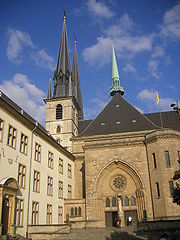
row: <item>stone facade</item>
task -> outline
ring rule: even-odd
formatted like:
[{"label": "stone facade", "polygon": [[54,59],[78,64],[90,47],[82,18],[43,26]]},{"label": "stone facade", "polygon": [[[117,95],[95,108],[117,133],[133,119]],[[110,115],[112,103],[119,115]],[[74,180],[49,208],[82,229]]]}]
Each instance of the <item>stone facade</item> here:
[{"label": "stone facade", "polygon": [[[122,225],[126,225],[128,212],[133,215],[132,211],[137,211],[134,224],[143,221],[145,217],[146,220],[169,219],[176,219],[180,218],[180,210],[178,206],[172,202],[172,197],[170,193],[169,181],[172,181],[173,176],[175,169],[178,169],[178,161],[177,163],[180,139],[180,133],[169,129],[163,129],[165,130],[150,131],[134,133],[108,135],[104,136],[76,137],[73,141],[74,149],[73,153],[76,157],[75,166],[75,174],[76,178],[75,193],[78,198],[83,195],[83,187],[85,184],[86,214],[86,225],[91,226],[106,227],[106,212],[119,212],[118,203],[113,208],[112,203],[113,196],[117,202],[120,195],[123,203],[121,217]],[[123,179],[122,187],[112,187],[113,180],[118,182],[118,176],[124,178],[119,180],[119,185]],[[170,166],[166,165],[165,151],[169,151],[170,161]],[[106,207],[106,199],[110,198],[110,206]],[[153,153],[156,157],[156,169],[153,160]],[[131,197],[135,200],[135,204],[131,204]],[[159,197],[157,191],[157,182],[159,185]],[[125,202],[128,198],[129,202]]]}]

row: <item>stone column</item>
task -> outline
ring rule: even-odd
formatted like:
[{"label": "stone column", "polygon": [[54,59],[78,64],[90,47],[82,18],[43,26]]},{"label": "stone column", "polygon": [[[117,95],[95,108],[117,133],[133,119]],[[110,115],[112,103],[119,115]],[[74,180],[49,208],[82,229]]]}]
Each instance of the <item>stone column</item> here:
[{"label": "stone column", "polygon": [[4,189],[0,188],[0,237],[2,233],[2,221],[1,223],[2,219],[2,211],[3,197],[3,190]]},{"label": "stone column", "polygon": [[14,235],[15,233],[15,222],[14,224],[15,216],[15,195],[14,195],[10,197],[10,217],[9,215],[10,224],[9,231],[11,235]]}]

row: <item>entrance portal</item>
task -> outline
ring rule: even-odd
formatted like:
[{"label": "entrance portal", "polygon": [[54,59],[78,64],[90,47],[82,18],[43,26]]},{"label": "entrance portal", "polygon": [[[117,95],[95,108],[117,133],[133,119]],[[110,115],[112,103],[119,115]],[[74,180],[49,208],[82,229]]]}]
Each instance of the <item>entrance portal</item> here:
[{"label": "entrance portal", "polygon": [[131,217],[132,219],[132,224],[133,226],[137,226],[137,211],[135,210],[131,210],[127,211],[124,211],[124,218],[125,226],[129,226],[129,223],[128,218]]},{"label": "entrance portal", "polygon": [[107,211],[109,212],[105,212],[105,219],[106,227],[116,227],[118,215],[118,212],[116,211],[111,211],[113,212]]},{"label": "entrance portal", "polygon": [[7,235],[8,231],[8,227],[9,213],[9,201],[6,197],[3,201],[3,205],[1,206],[3,206],[2,211],[2,235]]}]

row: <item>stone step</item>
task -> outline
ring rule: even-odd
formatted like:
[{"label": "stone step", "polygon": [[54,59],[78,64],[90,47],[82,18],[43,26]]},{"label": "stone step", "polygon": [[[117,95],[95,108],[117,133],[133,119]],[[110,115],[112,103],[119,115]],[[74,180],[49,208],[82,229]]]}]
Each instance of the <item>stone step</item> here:
[{"label": "stone step", "polygon": [[109,229],[105,228],[101,229],[97,228],[88,228],[86,229],[71,229],[70,233],[65,236],[60,236],[55,240],[108,240],[112,239],[114,240],[118,239],[127,240],[138,240],[147,239],[143,237],[137,237],[134,231],[137,229],[131,228],[120,228],[122,229],[112,228]]}]

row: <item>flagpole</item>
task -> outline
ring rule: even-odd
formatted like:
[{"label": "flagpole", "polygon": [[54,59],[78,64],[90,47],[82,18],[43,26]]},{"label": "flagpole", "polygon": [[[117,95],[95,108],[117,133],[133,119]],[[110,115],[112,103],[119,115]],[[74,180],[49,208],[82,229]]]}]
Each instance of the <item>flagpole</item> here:
[{"label": "flagpole", "polygon": [[156,90],[157,102],[159,109],[160,116],[161,128],[163,128],[163,122],[162,115],[160,107],[160,102],[159,98],[158,89]]}]

